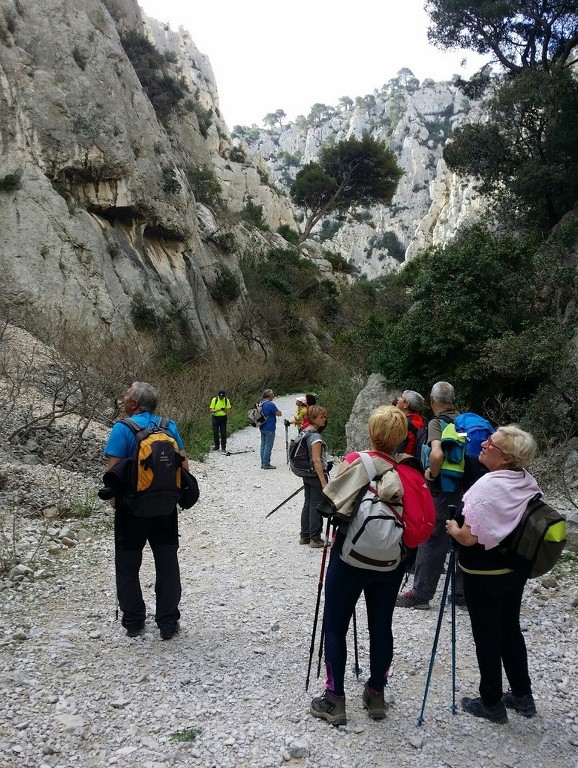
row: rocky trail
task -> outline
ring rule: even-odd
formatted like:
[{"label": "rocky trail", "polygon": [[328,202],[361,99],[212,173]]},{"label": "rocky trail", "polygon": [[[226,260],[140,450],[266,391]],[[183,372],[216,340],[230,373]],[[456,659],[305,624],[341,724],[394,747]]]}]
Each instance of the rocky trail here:
[{"label": "rocky trail", "polygon": [[[444,619],[422,726],[417,726],[436,626],[442,582],[431,612],[396,609],[394,617],[395,652],[386,720],[371,722],[360,704],[365,675],[354,678],[352,642],[346,683],[348,726],[337,729],[308,715],[309,698],[322,690],[324,679],[316,680],[317,648],[316,644],[310,690],[304,691],[322,552],[298,544],[301,493],[267,519],[265,514],[300,486],[286,466],[283,420],[279,419],[273,458],[276,471],[259,470],[259,430],[249,427],[230,437],[230,456],[213,452],[204,464],[192,465],[201,487],[201,499],[193,509],[182,513],[180,558],[183,586],[181,632],[170,641],[161,641],[154,620],[154,573],[150,552],[146,549],[141,578],[149,612],[145,634],[129,639],[115,617],[111,515],[104,505],[84,521],[54,521],[50,535],[56,564],[30,578],[0,580],[0,767],[7,768],[100,768],[116,765],[126,768],[200,767],[205,768],[261,768],[286,764],[314,768],[414,768],[515,768],[578,768],[578,692],[575,679],[578,648],[576,576],[567,565],[527,585],[522,613],[539,716],[528,720],[513,712],[506,726],[495,725],[452,710],[450,616]],[[477,693],[477,669],[467,612],[457,611],[457,699]],[[357,611],[360,666],[367,668],[368,643],[362,604]],[[285,416],[293,413],[292,397],[275,399]],[[40,476],[36,467],[25,468],[29,480]],[[16,493],[9,480],[3,494]],[[106,429],[93,437],[104,442]]]}]

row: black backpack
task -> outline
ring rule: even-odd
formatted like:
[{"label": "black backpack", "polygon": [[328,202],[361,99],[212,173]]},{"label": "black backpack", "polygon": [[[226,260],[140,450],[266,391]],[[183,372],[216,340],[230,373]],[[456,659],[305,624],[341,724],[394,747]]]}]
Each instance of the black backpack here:
[{"label": "black backpack", "polygon": [[520,571],[529,578],[542,576],[553,568],[563,550],[566,543],[566,519],[542,499],[539,494],[530,500],[520,521],[514,530],[503,540],[499,546],[507,565],[515,570]]},{"label": "black backpack", "polygon": [[183,494],[183,471],[181,466],[184,460],[176,441],[168,429],[169,419],[161,418],[155,427],[143,427],[132,419],[126,418],[121,421],[132,430],[135,436],[136,444],[132,459],[130,491],[123,496],[123,503],[131,514],[145,518],[171,515]]},{"label": "black backpack", "polygon": [[300,477],[311,477],[318,476],[312,462],[308,438],[312,432],[302,431],[298,436],[290,441],[289,450],[289,462],[290,470],[296,475]]}]

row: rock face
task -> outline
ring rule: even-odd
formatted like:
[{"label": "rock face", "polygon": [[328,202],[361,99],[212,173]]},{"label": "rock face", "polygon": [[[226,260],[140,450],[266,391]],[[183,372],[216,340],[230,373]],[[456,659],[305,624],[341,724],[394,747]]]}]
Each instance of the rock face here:
[{"label": "rock face", "polygon": [[365,450],[369,447],[368,426],[369,418],[373,410],[381,405],[391,404],[394,397],[399,394],[399,391],[388,390],[386,378],[379,374],[371,374],[365,385],[356,398],[351,414],[345,428],[347,440],[347,451],[354,451]]},{"label": "rock face", "polygon": [[280,186],[288,189],[300,167],[315,159],[323,142],[333,142],[367,133],[392,147],[404,172],[390,207],[379,205],[362,210],[342,221],[330,220],[317,229],[317,236],[324,246],[338,251],[371,278],[387,271],[397,270],[404,261],[416,255],[419,250],[430,245],[443,244],[452,238],[463,223],[475,219],[483,203],[471,185],[460,180],[449,171],[442,158],[443,148],[455,127],[471,119],[477,109],[456,86],[448,83],[437,84],[429,79],[420,85],[409,70],[402,70],[399,76],[371,95],[335,107],[313,110],[311,115],[285,127],[279,126],[266,130],[235,128],[234,134],[238,140],[245,142],[251,153],[266,160],[271,169],[271,175]]},{"label": "rock face", "polygon": [[[235,306],[219,307],[209,294],[219,268],[226,265],[242,282],[237,255],[252,236],[237,215],[250,200],[263,206],[263,217],[273,232],[283,223],[295,224],[290,203],[267,184],[265,176],[250,160],[232,162],[230,134],[219,113],[216,83],[208,59],[198,51],[186,31],[175,32],[143,16],[134,0],[77,0],[73,2],[0,0],[0,225],[3,235],[0,247],[0,264],[4,275],[0,303],[10,317],[20,321],[32,312],[81,324],[118,337],[138,327],[138,310],[144,308],[158,319],[184,321],[196,341],[207,347],[212,338],[234,338]],[[222,249],[215,232],[231,232],[235,246]],[[147,72],[147,44],[157,59]],[[210,211],[201,205],[212,183]]]}]

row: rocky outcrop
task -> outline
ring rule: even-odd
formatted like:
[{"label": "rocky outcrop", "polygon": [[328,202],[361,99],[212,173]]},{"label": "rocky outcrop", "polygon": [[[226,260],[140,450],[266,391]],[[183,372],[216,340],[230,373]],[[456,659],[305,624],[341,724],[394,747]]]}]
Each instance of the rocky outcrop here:
[{"label": "rocky outcrop", "polygon": [[235,137],[245,143],[252,154],[267,161],[275,182],[287,190],[301,166],[315,159],[322,144],[368,133],[392,147],[404,172],[390,207],[379,205],[355,212],[345,219],[329,219],[316,229],[316,237],[326,247],[340,252],[369,277],[396,270],[422,248],[448,242],[464,222],[473,220],[480,211],[482,203],[472,184],[459,179],[449,171],[442,158],[443,145],[450,139],[455,127],[472,118],[477,106],[468,100],[454,84],[425,81],[422,85],[406,70],[372,95],[357,99],[349,108],[326,107],[325,111],[288,125],[268,129],[236,128]]},{"label": "rocky outcrop", "polygon": [[[31,313],[77,321],[106,335],[120,336],[138,328],[141,308],[158,321],[184,325],[195,342],[207,347],[214,338],[234,339],[236,305],[245,301],[237,254],[254,241],[254,232],[236,216],[249,201],[263,206],[263,219],[273,233],[282,223],[294,224],[291,204],[268,183],[264,172],[248,158],[232,161],[230,134],[219,112],[216,83],[208,59],[198,51],[186,30],[175,31],[143,16],[135,0],[26,1],[0,0],[0,225],[3,234],[0,257],[3,275],[0,302],[7,315],[24,323]],[[211,297],[211,288],[222,265],[237,275],[241,288],[238,301],[220,307]],[[231,233],[225,249],[215,233]],[[268,235],[259,236],[266,246]]]}]

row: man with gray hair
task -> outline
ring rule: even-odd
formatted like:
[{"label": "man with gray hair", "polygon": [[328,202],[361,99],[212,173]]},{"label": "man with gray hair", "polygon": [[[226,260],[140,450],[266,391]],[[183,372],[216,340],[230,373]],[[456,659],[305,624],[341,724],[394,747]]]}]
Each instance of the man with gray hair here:
[{"label": "man with gray hair", "polygon": [[[145,628],[146,608],[142,593],[139,575],[144,547],[148,541],[154,557],[156,575],[155,582],[156,607],[155,620],[163,640],[169,640],[179,631],[181,584],[178,557],[179,536],[178,531],[178,515],[176,505],[170,514],[164,516],[138,517],[132,513],[121,498],[111,500],[115,510],[115,565],[117,596],[122,615],[122,624],[129,637],[137,637]],[[162,420],[155,413],[158,397],[157,391],[149,382],[132,382],[125,394],[123,401],[125,414],[141,428],[157,427]],[[133,456],[136,445],[136,437],[129,425],[120,420],[115,422],[104,449],[108,470],[122,460]],[[183,442],[175,421],[168,420],[166,430],[175,440],[184,460],[182,466],[189,469]]]},{"label": "man with gray hair", "polygon": [[[434,529],[428,540],[418,547],[414,574],[413,587],[399,596],[396,602],[397,607],[427,610],[430,606],[430,600],[434,597],[450,545],[450,538],[446,531],[446,521],[449,517],[448,506],[461,504],[462,490],[451,492],[442,492],[439,476],[444,458],[441,441],[442,431],[448,423],[452,423],[459,414],[455,409],[455,395],[453,386],[449,382],[440,381],[433,385],[430,395],[430,403],[434,416],[428,424],[427,442],[431,449],[429,457],[429,466],[424,473],[434,499],[436,519]],[[456,573],[456,603],[464,606],[463,587],[460,569]]]},{"label": "man with gray hair", "polygon": [[417,457],[421,462],[421,447],[426,442],[427,436],[427,426],[426,422],[421,414],[423,410],[425,401],[421,394],[412,390],[404,390],[397,400],[396,406],[403,411],[406,416],[408,428],[408,434],[404,441],[396,448],[396,452],[408,454]]}]

